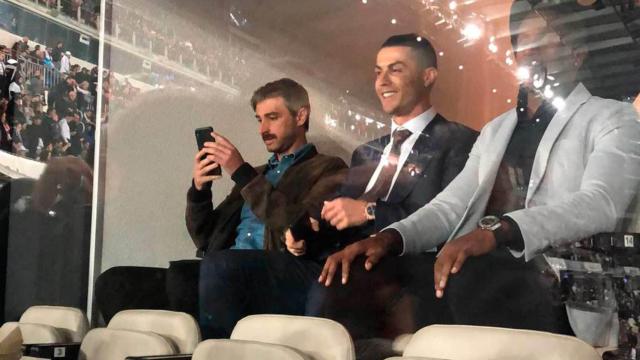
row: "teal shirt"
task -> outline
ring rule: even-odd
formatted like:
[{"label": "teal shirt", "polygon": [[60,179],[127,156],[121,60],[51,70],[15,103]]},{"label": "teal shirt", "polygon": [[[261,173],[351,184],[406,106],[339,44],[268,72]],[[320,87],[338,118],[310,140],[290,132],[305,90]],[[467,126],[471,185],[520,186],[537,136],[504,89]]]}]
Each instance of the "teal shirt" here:
[{"label": "teal shirt", "polygon": [[[240,223],[237,228],[237,236],[235,240],[235,245],[230,249],[264,249],[264,223],[259,219],[255,215],[251,210],[249,205],[245,202],[242,208]],[[269,159],[264,173],[265,178],[275,187],[281,178],[288,169],[302,158],[313,148],[313,144],[307,144],[302,147],[292,154],[285,155],[279,161],[275,154]]]}]

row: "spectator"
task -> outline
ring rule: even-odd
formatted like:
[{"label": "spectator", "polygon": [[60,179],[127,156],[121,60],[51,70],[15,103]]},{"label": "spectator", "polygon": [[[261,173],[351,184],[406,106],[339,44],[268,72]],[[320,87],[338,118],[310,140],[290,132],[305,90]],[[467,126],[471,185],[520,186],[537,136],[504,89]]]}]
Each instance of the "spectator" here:
[{"label": "spectator", "polygon": [[41,46],[38,44],[36,44],[34,50],[29,53],[31,54],[29,54],[32,58],[37,59],[38,59],[40,62],[42,57],[43,51],[41,50]]},{"label": "spectator", "polygon": [[12,148],[11,127],[8,122],[6,112],[2,112],[0,115],[0,150],[7,151],[5,152],[10,152]]},{"label": "spectator", "polygon": [[66,51],[63,55],[61,59],[61,63],[59,71],[64,74],[69,73],[71,64],[70,65],[71,57],[71,53],[70,51]]},{"label": "spectator", "polygon": [[15,97],[20,95],[22,92],[22,76],[18,75],[17,75],[12,83],[10,84],[9,89],[9,100],[11,100]]},{"label": "spectator", "polygon": [[78,104],[80,109],[83,110],[87,109],[88,106],[93,103],[94,99],[94,98],[90,91],[89,90],[89,85],[88,81],[84,81],[82,82],[81,82],[77,90],[80,96],[78,98]]},{"label": "spectator", "polygon": [[74,78],[70,76],[67,76],[64,82],[60,82],[51,88],[50,89],[47,100],[47,104],[50,106],[55,106],[55,103],[63,98],[70,90],[74,90],[77,84]]},{"label": "spectator", "polygon": [[24,138],[26,146],[29,152],[27,156],[34,159],[37,159],[39,154],[45,146],[50,140],[49,129],[43,124],[41,116],[35,116],[33,119],[33,124],[27,127],[27,128],[24,132]]},{"label": "spectator", "polygon": [[6,47],[4,46],[0,46],[0,96],[5,99],[8,98],[8,85],[7,83],[9,79],[8,79],[6,75],[5,54]]},{"label": "spectator", "polygon": [[56,47],[52,50],[51,55],[52,61],[54,65],[55,69],[60,70],[62,57],[63,55],[63,44],[60,40],[56,45]]},{"label": "spectator", "polygon": [[55,108],[58,114],[65,114],[68,112],[76,112],[80,109],[78,109],[77,93],[74,89],[68,91],[65,97],[55,102]]},{"label": "spectator", "polygon": [[64,117],[59,120],[60,134],[62,139],[66,144],[70,143],[71,137],[71,133],[69,123],[74,120],[73,119],[75,115],[75,111],[67,111]]},{"label": "spectator", "polygon": [[12,149],[14,153],[20,156],[26,156],[27,150],[24,144],[22,135],[23,125],[22,123],[16,123],[13,128],[12,141]]},{"label": "spectator", "polygon": [[42,60],[45,67],[50,68],[55,68],[51,54],[52,50],[51,48],[46,48],[48,49],[44,50],[42,55],[43,59]]},{"label": "spectator", "polygon": [[29,38],[25,35],[23,38],[15,43],[14,44],[12,48],[12,54],[14,58],[17,58],[21,56],[29,51]]},{"label": "spectator", "polygon": [[45,118],[43,122],[46,129],[49,129],[45,132],[48,136],[45,142],[50,143],[57,139],[62,137],[59,118],[57,111],[54,108],[50,107]]},{"label": "spectator", "polygon": [[69,117],[70,141],[70,146],[67,154],[77,156],[81,155],[83,148],[85,129],[84,124],[80,121],[80,117],[79,113],[74,113],[72,117]]},{"label": "spectator", "polygon": [[33,75],[29,81],[28,88],[30,94],[35,95],[40,95],[44,93],[44,82],[42,78],[42,75],[40,70],[35,70]]}]

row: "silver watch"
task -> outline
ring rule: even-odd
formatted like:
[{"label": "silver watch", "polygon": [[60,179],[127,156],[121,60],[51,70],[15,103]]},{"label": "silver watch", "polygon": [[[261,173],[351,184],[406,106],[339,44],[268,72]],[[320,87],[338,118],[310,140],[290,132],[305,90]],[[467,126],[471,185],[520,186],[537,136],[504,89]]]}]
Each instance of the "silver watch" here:
[{"label": "silver watch", "polygon": [[485,230],[494,231],[501,227],[502,226],[500,217],[494,216],[485,216],[479,220],[478,225],[479,228]]},{"label": "silver watch", "polygon": [[375,202],[370,202],[369,204],[368,202],[365,208],[365,214],[366,218],[368,221],[375,220],[375,216],[376,204]]}]

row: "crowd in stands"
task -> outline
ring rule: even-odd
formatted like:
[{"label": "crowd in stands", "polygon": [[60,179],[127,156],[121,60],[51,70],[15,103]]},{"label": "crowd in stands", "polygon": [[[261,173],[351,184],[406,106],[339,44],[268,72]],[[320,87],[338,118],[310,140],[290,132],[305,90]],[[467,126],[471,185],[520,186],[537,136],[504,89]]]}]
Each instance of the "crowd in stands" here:
[{"label": "crowd in stands", "polygon": [[[94,140],[95,126],[96,92],[98,76],[98,68],[89,69],[76,64],[72,64],[69,52],[65,52],[60,41],[53,50],[43,49],[37,44],[32,48],[26,36],[9,47],[0,44],[0,67],[3,71],[0,77],[0,118],[2,122],[0,144],[0,149],[18,155],[45,162],[52,157],[70,155],[86,158]],[[45,72],[53,73],[57,76],[42,77]]]},{"label": "crowd in stands", "polygon": [[237,85],[247,79],[249,74],[245,66],[246,49],[234,45],[229,41],[223,39],[215,33],[209,34],[205,42],[192,40],[203,38],[201,32],[190,33],[190,26],[171,26],[176,22],[175,18],[168,21],[170,14],[156,14],[151,18],[128,6],[113,1],[110,5],[119,9],[113,12],[115,16],[111,28],[107,27],[107,31],[111,31],[113,36],[146,51],[180,64],[189,69],[197,72],[214,80],[218,80],[232,85]]},{"label": "crowd in stands", "polygon": [[[244,47],[235,45],[230,40],[211,32],[206,40],[194,41],[202,38],[202,34],[197,28],[190,33],[191,27],[177,24],[175,18],[159,9],[151,16],[145,15],[136,9],[136,4],[110,0],[106,4],[111,10],[107,12],[106,27],[105,31],[114,37],[138,48],[140,52],[173,62],[180,66],[205,76],[212,81],[219,81],[232,86],[240,86],[251,76],[246,66],[247,51]],[[100,10],[99,3],[95,0],[31,0],[37,4],[52,9],[59,8],[63,15],[97,29]],[[56,47],[52,49],[32,49],[35,57],[37,52],[43,61],[50,60],[57,64],[65,59],[58,52]]]},{"label": "crowd in stands", "polygon": [[99,6],[100,2],[97,0],[31,0],[35,3],[46,7],[50,9],[60,9],[61,14],[74,19],[92,27],[93,28],[98,29],[100,9]]}]

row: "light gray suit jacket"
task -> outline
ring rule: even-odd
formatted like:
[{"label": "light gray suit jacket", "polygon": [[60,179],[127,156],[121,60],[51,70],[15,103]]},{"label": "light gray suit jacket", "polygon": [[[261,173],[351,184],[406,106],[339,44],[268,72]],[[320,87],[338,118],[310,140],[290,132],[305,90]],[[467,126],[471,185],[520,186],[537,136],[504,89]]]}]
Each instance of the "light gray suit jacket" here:
[{"label": "light gray suit jacket", "polygon": [[[521,230],[525,246],[522,252],[511,251],[516,258],[524,255],[526,262],[543,253],[548,248],[588,237],[601,232],[616,231],[624,216],[626,210],[637,191],[640,181],[640,124],[635,109],[629,104],[592,96],[581,83],[574,89],[565,102],[565,106],[556,113],[543,136],[536,153],[524,209],[505,214],[516,221]],[[501,161],[517,122],[517,112],[513,109],[496,118],[484,127],[473,148],[462,172],[432,201],[403,220],[390,225],[402,235],[405,254],[429,251],[446,241],[459,237],[476,229],[478,220],[485,215],[485,211]],[[567,305],[567,312],[572,328],[578,337],[594,346],[616,346],[618,329],[616,310],[588,311]]]},{"label": "light gray suit jacket", "polygon": [[[521,230],[525,246],[522,252],[511,252],[518,257],[523,256],[528,261],[552,246],[585,238],[600,232],[614,231],[637,190],[640,178],[640,124],[635,109],[629,104],[593,96],[580,83],[565,100],[565,106],[556,113],[543,136],[536,153],[524,209],[505,214],[516,221]],[[513,109],[496,118],[484,127],[473,148],[464,169],[434,200],[403,220],[390,225],[403,236],[405,254],[427,251],[446,241],[468,233],[477,228],[477,222],[484,214],[502,158],[517,122],[517,112]]]}]

